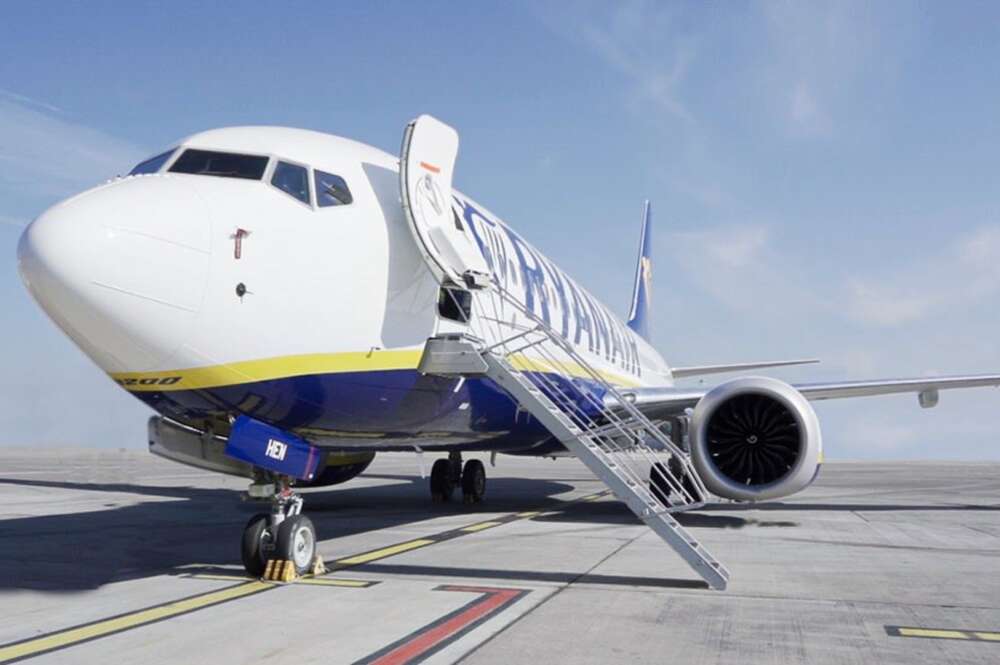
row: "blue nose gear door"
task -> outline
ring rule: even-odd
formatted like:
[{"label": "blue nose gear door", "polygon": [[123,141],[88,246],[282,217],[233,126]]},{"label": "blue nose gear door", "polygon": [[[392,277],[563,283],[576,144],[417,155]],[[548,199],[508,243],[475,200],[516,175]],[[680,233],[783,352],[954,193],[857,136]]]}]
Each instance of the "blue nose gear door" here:
[{"label": "blue nose gear door", "polygon": [[459,142],[457,132],[451,127],[428,115],[422,115],[407,125],[404,136],[400,164],[400,182],[404,212],[421,252],[433,272],[442,282],[448,280],[473,288],[487,286],[489,269],[466,224],[461,221],[453,211],[452,196],[452,180]]},{"label": "blue nose gear door", "polygon": [[234,423],[224,451],[226,455],[264,469],[303,480],[313,480],[320,458],[320,450],[294,434],[241,414]]}]

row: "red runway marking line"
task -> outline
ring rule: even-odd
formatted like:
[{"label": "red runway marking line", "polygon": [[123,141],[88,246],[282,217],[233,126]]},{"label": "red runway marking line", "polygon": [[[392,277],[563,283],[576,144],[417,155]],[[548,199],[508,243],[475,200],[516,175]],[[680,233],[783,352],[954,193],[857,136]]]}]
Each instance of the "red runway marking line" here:
[{"label": "red runway marking line", "polygon": [[444,648],[508,607],[529,593],[530,589],[501,588],[455,585],[442,585],[433,590],[477,593],[481,596],[455,611],[444,616],[359,661],[353,665],[401,665],[420,662]]}]

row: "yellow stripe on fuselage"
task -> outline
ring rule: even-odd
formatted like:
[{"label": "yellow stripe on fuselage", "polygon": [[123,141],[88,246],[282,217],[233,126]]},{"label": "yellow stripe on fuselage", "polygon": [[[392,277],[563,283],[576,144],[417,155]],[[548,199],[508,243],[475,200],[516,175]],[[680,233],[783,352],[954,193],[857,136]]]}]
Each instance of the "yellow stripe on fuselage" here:
[{"label": "yellow stripe on fuselage", "polygon": [[167,371],[110,373],[111,378],[130,391],[173,391],[203,389],[318,374],[416,369],[422,353],[421,349],[405,350],[373,350],[369,352],[350,352],[319,354],[305,354],[234,362],[226,364]]},{"label": "yellow stripe on fuselage", "polygon": [[[226,364],[167,371],[110,373],[111,378],[131,392],[162,392],[204,389],[229,386],[308,375],[399,370],[416,370],[422,354],[422,349],[402,350],[374,350],[367,352],[351,352],[295,355],[235,362]],[[544,361],[519,354],[513,357],[513,365],[521,371],[558,372],[558,368]],[[640,384],[633,378],[606,372],[598,372],[604,379],[618,386],[635,386]],[[567,363],[561,368],[575,378],[590,378],[584,368],[574,363]]]}]

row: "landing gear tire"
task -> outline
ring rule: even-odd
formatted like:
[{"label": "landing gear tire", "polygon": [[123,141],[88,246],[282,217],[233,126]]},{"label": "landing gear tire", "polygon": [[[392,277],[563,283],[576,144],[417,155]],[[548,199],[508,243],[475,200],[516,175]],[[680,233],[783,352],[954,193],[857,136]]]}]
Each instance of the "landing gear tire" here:
[{"label": "landing gear tire", "polygon": [[652,465],[650,472],[650,490],[654,497],[661,502],[664,506],[669,508],[673,505],[670,500],[671,490],[670,486],[666,478],[667,470],[665,465],[659,462],[657,462]]},{"label": "landing gear tire", "polygon": [[682,479],[682,487],[693,499],[697,503],[704,502],[704,497],[699,488],[695,484],[690,474],[685,474]]},{"label": "landing gear tire", "polygon": [[285,518],[278,527],[275,551],[275,558],[288,560],[293,563],[296,574],[300,576],[312,571],[316,558],[317,539],[315,529],[311,520],[304,515],[300,514]]},{"label": "landing gear tire", "polygon": [[260,578],[264,573],[267,561],[269,557],[268,547],[270,538],[268,532],[269,516],[265,514],[256,514],[249,521],[244,530],[241,543],[242,562],[248,575],[255,578]]},{"label": "landing gear tire", "polygon": [[455,487],[450,461],[445,459],[439,459],[434,462],[431,470],[430,481],[430,486],[432,498],[435,502],[447,502],[451,500]]},{"label": "landing gear tire", "polygon": [[668,463],[668,467],[675,477],[680,479],[681,488],[691,497],[691,502],[695,503],[704,502],[704,497],[701,491],[695,483],[693,479],[693,474],[684,468],[684,467],[676,457],[672,457]]},{"label": "landing gear tire", "polygon": [[486,482],[486,472],[484,464],[479,459],[473,459],[466,462],[462,471],[461,482],[464,503],[468,504],[472,504],[481,502],[485,494]]}]

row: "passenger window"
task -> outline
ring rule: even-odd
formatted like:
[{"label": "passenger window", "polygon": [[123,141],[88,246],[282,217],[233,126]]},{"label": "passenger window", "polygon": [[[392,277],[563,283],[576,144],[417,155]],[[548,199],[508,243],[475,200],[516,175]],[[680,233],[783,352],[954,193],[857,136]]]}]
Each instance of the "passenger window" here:
[{"label": "passenger window", "polygon": [[218,152],[193,149],[187,149],[170,168],[170,172],[247,179],[260,180],[265,172],[269,157]]},{"label": "passenger window", "polygon": [[284,162],[278,162],[271,179],[271,185],[306,204],[310,204],[308,173],[304,167]]},{"label": "passenger window", "polygon": [[316,170],[315,173],[315,180],[317,204],[321,207],[344,205],[352,203],[353,199],[346,183],[342,177]]},{"label": "passenger window", "polygon": [[131,170],[129,175],[148,174],[158,172],[174,152],[174,148],[140,163]]}]

